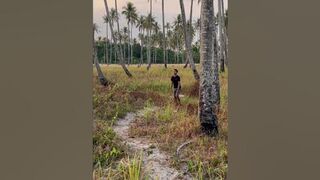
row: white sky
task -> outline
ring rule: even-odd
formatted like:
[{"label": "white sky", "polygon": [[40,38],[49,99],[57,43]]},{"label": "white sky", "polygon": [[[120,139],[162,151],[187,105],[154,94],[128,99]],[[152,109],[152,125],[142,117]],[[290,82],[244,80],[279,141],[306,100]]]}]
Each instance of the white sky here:
[{"label": "white sky", "polygon": [[[99,33],[95,35],[97,36],[106,37],[106,25],[103,21],[103,16],[105,16],[104,0],[93,0],[93,22],[97,24],[99,29]],[[118,12],[121,13],[122,11],[122,7],[126,5],[127,2],[132,2],[137,9],[138,15],[147,15],[149,12],[149,8],[150,6],[148,0],[118,0]],[[165,21],[172,23],[174,19],[180,12],[180,7],[179,0],[165,0]],[[161,30],[162,28],[162,0],[153,0],[153,15],[159,24]],[[198,0],[194,0],[193,15],[193,21],[200,17],[200,4],[198,4]],[[186,15],[187,19],[189,19],[189,16],[191,0],[184,0]],[[122,14],[120,16],[120,29],[127,25],[125,20]],[[107,0],[110,9],[114,7],[114,0]],[[133,31],[133,36],[136,37],[138,33],[138,31],[135,27]],[[224,0],[225,10],[228,6],[228,0]],[[217,12],[217,0],[214,0],[215,6],[215,12]],[[110,31],[109,36],[110,38]]]}]

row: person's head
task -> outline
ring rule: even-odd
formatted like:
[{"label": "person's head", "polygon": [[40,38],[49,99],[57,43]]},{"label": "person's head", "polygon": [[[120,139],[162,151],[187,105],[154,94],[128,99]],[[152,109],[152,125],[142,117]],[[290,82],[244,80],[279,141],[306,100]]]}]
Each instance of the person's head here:
[{"label": "person's head", "polygon": [[174,74],[177,75],[178,74],[178,70],[176,69],[174,69]]}]

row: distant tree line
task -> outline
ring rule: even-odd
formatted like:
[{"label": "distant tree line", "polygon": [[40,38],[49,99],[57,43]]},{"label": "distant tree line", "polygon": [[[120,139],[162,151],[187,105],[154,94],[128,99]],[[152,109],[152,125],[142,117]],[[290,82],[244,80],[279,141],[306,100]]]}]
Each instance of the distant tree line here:
[{"label": "distant tree line", "polygon": [[[99,37],[98,41],[95,41],[97,50],[97,57],[100,64],[119,64],[119,60],[115,52],[115,47],[116,45]],[[141,45],[134,39],[132,47],[132,58],[130,62],[127,48],[129,44],[125,43],[122,45],[123,49],[124,59],[126,64],[140,64],[141,52],[142,54],[142,64],[147,64],[147,49],[145,48],[141,49]],[[185,51],[178,52],[168,49],[167,52],[167,64],[181,64],[185,63],[186,55]],[[152,64],[164,64],[164,56],[162,47],[151,47],[151,58]],[[192,48],[193,52],[194,63],[200,63],[200,56],[199,47],[194,44]]]}]

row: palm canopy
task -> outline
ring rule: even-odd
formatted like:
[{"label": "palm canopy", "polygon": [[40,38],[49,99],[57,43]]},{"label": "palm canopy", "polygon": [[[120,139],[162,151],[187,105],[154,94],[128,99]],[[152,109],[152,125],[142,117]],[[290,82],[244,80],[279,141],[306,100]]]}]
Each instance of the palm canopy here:
[{"label": "palm canopy", "polygon": [[139,30],[140,31],[143,29],[145,29],[145,21],[146,17],[142,15],[137,19],[136,26]]},{"label": "palm canopy", "polygon": [[146,18],[145,21],[145,27],[148,29],[153,29],[154,27],[155,21],[156,23],[155,17],[154,17],[149,14]]},{"label": "palm canopy", "polygon": [[111,8],[110,13],[110,20],[115,21],[119,18],[117,11],[113,8]]},{"label": "palm canopy", "polygon": [[123,8],[122,14],[124,14],[129,24],[130,23],[135,23],[137,21],[138,17],[137,10],[135,6],[134,6],[132,2],[128,2],[126,6],[124,7]]},{"label": "palm canopy", "polygon": [[110,16],[109,18],[106,14],[105,16],[103,16],[104,23],[107,23],[105,24],[109,23],[110,19]]}]

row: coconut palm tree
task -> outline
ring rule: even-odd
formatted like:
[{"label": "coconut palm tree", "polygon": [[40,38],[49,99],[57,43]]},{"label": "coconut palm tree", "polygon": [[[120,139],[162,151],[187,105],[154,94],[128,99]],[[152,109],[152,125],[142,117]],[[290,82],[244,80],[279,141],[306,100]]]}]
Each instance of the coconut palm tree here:
[{"label": "coconut palm tree", "polygon": [[146,18],[145,21],[145,28],[147,32],[147,39],[148,43],[147,52],[147,58],[148,64],[147,69],[148,71],[151,66],[151,39],[152,41],[151,36],[152,34],[155,21],[155,18],[149,14]]},{"label": "coconut palm tree", "polygon": [[183,0],[178,0],[180,1],[180,5],[182,21],[184,34],[185,48],[186,49],[187,61],[189,61],[191,68],[193,72],[194,78],[197,80],[199,80],[199,75],[197,71],[193,60],[193,56],[191,44],[191,39],[187,26],[186,17],[185,13],[184,4]]},{"label": "coconut palm tree", "polygon": [[217,87],[219,87],[219,80],[217,75],[218,69],[217,59],[215,59],[213,53],[214,49],[213,44],[215,34],[214,31],[214,21],[213,4],[213,0],[202,0],[201,5],[201,31],[200,64],[201,72],[200,76],[199,99],[199,113],[198,113],[202,131],[208,134],[217,135],[218,133],[217,117],[216,112],[215,101],[217,100],[218,92],[216,92]]},{"label": "coconut palm tree", "polygon": [[153,58],[154,56],[154,61],[156,64],[156,61],[157,51],[156,51],[159,44],[159,36],[158,38],[160,29],[158,22],[155,21],[152,25],[153,34],[152,35],[152,44],[154,51]]},{"label": "coconut palm tree", "polygon": [[122,54],[118,54],[119,59],[123,58],[122,59],[124,64],[124,56],[122,46],[122,41],[119,22],[120,17],[118,16],[120,16],[118,12],[117,1],[118,0],[113,1],[115,2],[115,12],[117,16],[116,21],[117,26],[117,30],[119,37],[118,35],[119,42],[119,46],[118,44],[120,51],[118,52]]},{"label": "coconut palm tree", "polygon": [[[115,9],[113,8],[111,8],[110,11],[110,21],[114,27],[114,24],[118,19],[119,18],[117,13]],[[112,45],[111,43],[110,54],[110,60],[112,57],[113,46],[115,45],[115,43],[112,38],[111,39],[113,43]],[[117,55],[115,51],[114,55],[115,59],[115,63],[117,60]]]},{"label": "coconut palm tree", "polygon": [[[126,6],[124,7],[123,8],[122,14],[124,14],[127,20],[128,32],[129,41],[128,46],[128,57],[129,65],[132,60],[133,56],[132,46],[131,42],[132,38],[132,34],[133,26],[136,22],[138,18],[137,11],[136,7],[134,6],[132,2],[128,2]],[[131,46],[131,50],[130,48]]]},{"label": "coconut palm tree", "polygon": [[109,50],[108,45],[108,39],[109,41],[108,33],[109,35],[108,30],[108,24],[110,20],[111,19],[107,16],[104,16],[103,19],[104,19],[104,23],[106,23],[106,33],[105,48],[105,60],[108,64],[109,63],[108,52],[108,48]]},{"label": "coconut palm tree", "polygon": [[[184,33],[183,28],[182,18],[181,14],[178,14],[176,18],[174,19],[173,24],[173,34],[174,32],[173,38],[174,44],[176,51],[176,63],[179,63],[180,59],[179,61],[180,54],[183,48],[184,38],[183,37]],[[183,62],[183,60],[180,61]]]},{"label": "coconut palm tree", "polygon": [[164,0],[162,0],[162,30],[163,28],[162,32],[163,36],[162,38],[163,42],[163,60],[165,68],[167,68],[167,64],[166,49],[166,37],[165,22],[164,7],[165,7]]},{"label": "coconut palm tree", "polygon": [[[166,62],[168,63],[169,62],[169,58],[167,48],[169,41],[167,37],[165,38],[166,48],[166,55],[167,59]],[[169,22],[167,22],[165,27],[165,31],[167,34],[168,31],[168,29],[169,31],[171,27]]]},{"label": "coconut palm tree", "polygon": [[94,39],[95,32],[98,32],[98,26],[95,24],[93,24],[93,59],[95,66],[97,70],[98,76],[99,81],[101,85],[106,86],[108,85],[108,81],[102,71],[100,65],[98,61],[97,52],[96,43]]},{"label": "coconut palm tree", "polygon": [[151,32],[152,30],[151,26],[153,17],[152,14],[152,4],[153,0],[148,0],[148,1],[150,4],[150,10],[148,18],[147,17],[149,27],[147,32],[148,40],[147,56],[148,63],[147,70],[149,70],[151,66],[151,38],[150,40],[151,36]]},{"label": "coconut palm tree", "polygon": [[[127,76],[132,77],[132,75],[128,69],[126,67],[124,63],[123,55],[121,51],[122,51],[121,46],[121,39],[119,38],[120,43],[118,48],[118,45],[115,46],[115,49],[118,55],[120,55],[119,61],[120,59],[120,64],[125,72]],[[118,44],[115,42],[117,42],[115,34],[113,30],[113,23],[109,22],[110,29],[112,37],[115,43]],[[107,16],[111,17],[110,16],[110,14],[108,6],[107,0],[104,0],[105,8]],[[119,23],[117,19],[118,32],[120,32]],[[115,0],[115,1],[116,13],[117,11],[117,0]]]},{"label": "coconut palm tree", "polygon": [[224,72],[224,61],[226,57],[225,42],[224,25],[225,25],[224,18],[224,10],[222,9],[223,7],[223,0],[218,0],[218,23],[219,35],[220,49],[219,53],[220,65],[220,71]]},{"label": "coconut palm tree", "polygon": [[136,25],[139,30],[139,34],[138,36],[140,40],[140,61],[138,67],[140,67],[143,62],[143,50],[144,38],[145,22],[145,18],[142,14],[138,19]]}]

